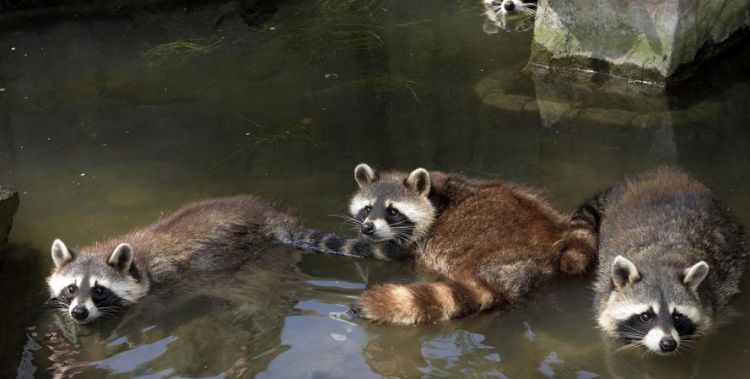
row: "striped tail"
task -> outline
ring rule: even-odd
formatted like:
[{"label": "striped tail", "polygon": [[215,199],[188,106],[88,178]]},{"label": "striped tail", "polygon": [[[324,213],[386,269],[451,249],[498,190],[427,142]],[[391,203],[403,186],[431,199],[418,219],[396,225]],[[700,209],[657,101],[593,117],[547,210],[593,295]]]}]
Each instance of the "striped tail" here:
[{"label": "striped tail", "polygon": [[388,284],[375,286],[365,291],[360,298],[360,302],[354,311],[359,317],[381,324],[409,325],[434,323],[457,318],[491,308],[499,302],[498,295],[484,285],[476,281],[468,282],[444,281],[440,282],[405,285]]},{"label": "striped tail", "polygon": [[411,251],[392,242],[374,243],[369,241],[357,239],[350,239],[334,234],[311,229],[302,229],[294,231],[276,234],[279,241],[291,247],[305,251],[325,254],[338,255],[359,258],[374,258],[384,260],[402,260],[412,257]]},{"label": "striped tail", "polygon": [[572,275],[580,275],[586,272],[594,260],[598,250],[599,240],[598,234],[601,218],[601,201],[604,195],[600,194],[582,205],[570,218],[567,228],[563,233],[562,237],[556,244],[560,252],[560,269],[565,273]]}]

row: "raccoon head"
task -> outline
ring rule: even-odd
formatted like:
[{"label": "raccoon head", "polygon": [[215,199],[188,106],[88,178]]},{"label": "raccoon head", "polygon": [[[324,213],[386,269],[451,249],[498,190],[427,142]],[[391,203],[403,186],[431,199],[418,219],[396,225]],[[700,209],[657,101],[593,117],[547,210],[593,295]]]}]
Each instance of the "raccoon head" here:
[{"label": "raccoon head", "polygon": [[601,305],[598,320],[599,325],[606,333],[627,343],[643,346],[654,353],[667,354],[677,351],[681,343],[695,337],[708,329],[712,323],[710,311],[704,308],[698,295],[698,288],[708,274],[709,266],[705,261],[698,262],[691,266],[678,270],[664,267],[649,271],[639,270],[633,262],[621,256],[617,256],[612,264],[610,294],[605,303]]},{"label": "raccoon head", "polygon": [[488,15],[493,15],[497,16],[502,15],[534,15],[536,12],[538,0],[483,0],[483,4]]},{"label": "raccoon head", "polygon": [[436,210],[428,197],[431,187],[430,175],[426,169],[419,168],[408,174],[396,172],[388,173],[381,175],[365,164],[359,164],[354,171],[355,179],[359,186],[359,190],[353,197],[350,203],[350,211],[360,228],[360,232],[363,236],[376,242],[392,241],[402,245],[409,245],[425,236],[434,222]]},{"label": "raccoon head", "polygon": [[484,32],[488,34],[495,34],[502,30],[509,32],[525,32],[534,28],[534,16],[536,12],[536,1],[506,0],[483,0],[486,19],[483,25]]},{"label": "raccoon head", "polygon": [[149,286],[148,281],[135,266],[133,249],[127,243],[119,244],[109,255],[91,254],[79,254],[69,248],[58,238],[52,243],[51,254],[55,266],[47,281],[51,299],[61,310],[77,322],[83,324],[92,322],[102,316],[115,313],[124,306],[135,302],[147,293]]}]

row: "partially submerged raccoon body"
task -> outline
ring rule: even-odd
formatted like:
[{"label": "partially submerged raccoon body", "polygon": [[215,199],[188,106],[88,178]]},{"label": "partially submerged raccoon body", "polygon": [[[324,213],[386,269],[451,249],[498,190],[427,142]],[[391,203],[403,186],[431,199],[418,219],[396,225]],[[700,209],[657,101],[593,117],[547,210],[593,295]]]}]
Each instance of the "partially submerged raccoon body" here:
[{"label": "partially submerged raccoon body", "polygon": [[483,26],[484,31],[489,34],[495,34],[501,29],[510,32],[524,32],[530,30],[534,27],[534,17],[536,13],[538,0],[482,0],[485,11],[486,20]]},{"label": "partially submerged raccoon body", "polygon": [[368,166],[361,163],[354,171],[360,188],[351,201],[350,210],[362,227],[362,233],[374,241],[393,241],[412,251],[417,264],[437,272],[445,279],[441,282],[406,285],[379,285],[365,291],[356,310],[360,316],[377,323],[410,325],[444,321],[491,308],[517,303],[530,291],[557,274],[559,267],[570,274],[579,274],[585,271],[596,248],[596,238],[589,222],[572,221],[560,214],[537,195],[527,189],[494,180],[485,181],[418,169],[410,173],[398,172],[377,173]]},{"label": "partially submerged raccoon body", "polygon": [[739,282],[745,268],[748,246],[741,229],[703,184],[674,168],[661,168],[641,175],[600,195],[581,211],[597,219],[600,239],[599,266],[595,287],[595,308],[600,328],[609,335],[625,342],[641,345],[656,353],[669,353],[677,350],[681,343],[707,332],[713,323],[717,314],[739,290]]},{"label": "partially submerged raccoon body", "polygon": [[[372,256],[371,244],[345,240],[337,236],[306,229],[297,218],[287,213],[274,204],[252,196],[237,196],[208,200],[189,204],[151,225],[121,236],[78,249],[70,249],[60,240],[54,241],[51,252],[55,267],[47,280],[51,296],[60,307],[65,307],[72,318],[81,323],[89,323],[104,314],[112,313],[127,305],[137,302],[157,286],[173,286],[180,281],[208,280],[236,269],[251,256],[267,248],[276,241],[303,250],[359,257]],[[350,246],[349,252],[330,249],[331,241],[336,241],[336,246]]]}]

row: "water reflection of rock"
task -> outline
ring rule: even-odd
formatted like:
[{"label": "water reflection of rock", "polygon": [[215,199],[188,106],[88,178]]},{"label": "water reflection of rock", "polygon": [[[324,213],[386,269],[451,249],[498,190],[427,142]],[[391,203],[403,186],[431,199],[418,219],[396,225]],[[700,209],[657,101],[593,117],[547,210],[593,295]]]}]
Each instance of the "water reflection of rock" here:
[{"label": "water reflection of rock", "polygon": [[[710,163],[714,171],[719,167],[734,167],[736,160],[747,161],[746,148],[740,146],[747,140],[747,132],[740,126],[745,122],[739,109],[743,109],[750,100],[750,77],[742,68],[750,55],[750,44],[745,44],[712,61],[711,68],[700,71],[689,84],[666,95],[648,96],[591,82],[586,86],[573,86],[569,83],[537,73],[532,74],[519,66],[487,76],[476,85],[475,90],[482,102],[497,110],[490,111],[500,121],[512,114],[516,117],[538,118],[545,130],[534,132],[542,135],[539,140],[539,159],[551,160],[549,177],[570,177],[582,178],[608,172],[632,172],[658,163],[680,164],[700,173],[701,167]],[[733,182],[729,188],[737,186],[742,174],[737,173],[716,178],[721,183]],[[567,168],[573,168],[577,174],[584,174],[589,170],[591,175],[566,175]],[[622,176],[610,178],[609,183],[620,180]],[[498,120],[495,125],[502,128],[502,123]],[[706,171],[707,176],[714,176],[711,172]]]},{"label": "water reflection of rock", "polygon": [[34,353],[40,370],[49,368],[57,377],[67,377],[79,373],[85,375],[122,374],[130,376],[149,373],[159,373],[171,376],[205,376],[226,375],[236,377],[253,374],[263,370],[270,362],[288,348],[280,344],[279,337],[285,316],[291,313],[299,297],[300,285],[292,267],[298,256],[287,252],[282,248],[276,248],[254,258],[240,270],[214,283],[202,282],[198,277],[176,291],[160,292],[121,315],[90,327],[76,327],[66,324],[65,319],[55,316],[42,320],[37,339],[44,348]]},{"label": "water reflection of rock", "polygon": [[516,66],[514,70],[505,70],[489,75],[477,84],[475,90],[483,103],[513,112],[539,114],[545,126],[552,127],[560,123],[573,122],[597,125],[638,128],[661,126],[676,126],[707,121],[726,110],[726,106],[720,102],[709,99],[704,99],[684,107],[674,107],[674,97],[664,96],[645,96],[625,91],[602,91],[594,86],[588,87],[571,87],[562,74],[549,75],[542,72],[529,72],[522,70],[522,66]]}]

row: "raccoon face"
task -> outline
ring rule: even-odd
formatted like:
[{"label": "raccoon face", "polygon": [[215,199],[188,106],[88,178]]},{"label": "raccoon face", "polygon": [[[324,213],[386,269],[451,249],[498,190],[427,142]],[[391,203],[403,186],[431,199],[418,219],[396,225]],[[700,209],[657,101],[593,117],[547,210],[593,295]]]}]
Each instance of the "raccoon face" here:
[{"label": "raccoon face", "polygon": [[703,309],[697,294],[698,287],[707,275],[709,267],[706,262],[701,261],[681,271],[675,272],[666,268],[648,272],[639,271],[633,262],[621,256],[617,256],[613,263],[611,272],[612,280],[612,290],[608,299],[600,311],[598,322],[601,328],[608,334],[629,344],[640,345],[657,354],[668,354],[676,351],[683,342],[691,339],[709,327],[711,322],[710,313]]},{"label": "raccoon face", "polygon": [[488,14],[496,15],[532,15],[536,12],[538,0],[483,0],[483,4]]},{"label": "raccoon face", "polygon": [[52,246],[51,253],[55,266],[53,272],[47,280],[51,298],[61,311],[80,324],[90,323],[102,316],[115,313],[123,307],[136,301],[145,294],[148,289],[148,284],[142,279],[133,266],[133,252],[129,244],[120,244],[106,259],[99,255],[80,255],[73,251],[68,249],[61,240],[55,240]]},{"label": "raccoon face", "polygon": [[420,168],[413,171],[405,178],[401,175],[395,174],[387,174],[382,177],[366,164],[360,164],[355,169],[355,177],[360,189],[354,196],[350,203],[350,211],[360,229],[361,235],[376,242],[391,241],[404,245],[411,243],[425,236],[434,221],[436,210],[428,198],[431,186],[429,173],[424,169]]},{"label": "raccoon face", "polygon": [[534,16],[536,12],[536,1],[506,0],[483,0],[486,19],[483,25],[484,32],[488,34],[495,34],[502,30],[509,32],[519,33],[531,30],[534,26]]}]

